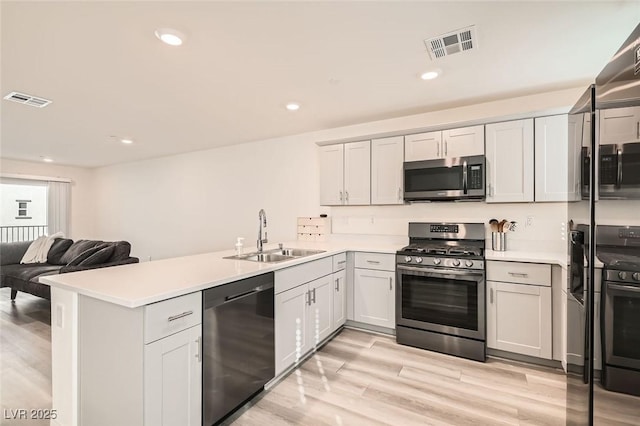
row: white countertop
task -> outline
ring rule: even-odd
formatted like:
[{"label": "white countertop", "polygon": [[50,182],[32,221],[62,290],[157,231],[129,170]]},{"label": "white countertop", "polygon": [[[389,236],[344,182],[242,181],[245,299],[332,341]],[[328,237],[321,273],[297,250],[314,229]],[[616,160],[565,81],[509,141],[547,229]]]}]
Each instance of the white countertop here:
[{"label": "white countertop", "polygon": [[[285,268],[348,251],[361,251],[393,254],[404,245],[368,242],[345,242],[321,243],[296,241],[283,244],[287,248],[299,248],[325,250],[324,253],[295,259],[278,263],[265,263],[242,260],[224,259],[224,257],[234,255],[234,251],[230,250],[106,268],[56,275],[42,276],[40,281],[53,287],[64,289],[127,307],[134,308],[257,275]],[[277,244],[265,245],[265,250],[277,248]],[[254,251],[252,247],[244,252]]]},{"label": "white countertop", "polygon": [[519,251],[515,250],[499,251],[485,250],[485,260],[514,261],[532,263],[539,263],[556,264],[566,269],[569,261],[568,255],[560,253],[554,252]]},{"label": "white countertop", "polygon": [[[373,252],[393,254],[407,244],[389,243],[367,240],[353,241],[343,240],[321,243],[296,241],[283,244],[288,248],[298,248],[326,250],[322,253],[278,263],[265,263],[223,258],[235,254],[233,250],[229,250],[127,265],[56,275],[42,276],[39,281],[54,287],[68,290],[130,308],[138,307],[264,273],[286,268],[325,257],[349,251]],[[497,252],[486,250],[486,260],[514,261],[557,264],[566,268],[567,260],[558,254],[523,251],[513,251]],[[265,250],[277,248],[277,244],[265,245]],[[253,247],[244,251],[253,251]]]}]

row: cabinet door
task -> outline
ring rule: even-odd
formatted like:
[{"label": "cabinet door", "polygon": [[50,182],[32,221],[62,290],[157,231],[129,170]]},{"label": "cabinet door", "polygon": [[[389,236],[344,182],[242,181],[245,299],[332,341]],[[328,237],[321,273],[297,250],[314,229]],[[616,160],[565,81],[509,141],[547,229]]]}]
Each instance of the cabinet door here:
[{"label": "cabinet door", "polygon": [[580,172],[580,156],[583,116],[571,116],[570,121],[566,114],[548,117],[535,118],[535,202],[554,201],[571,201],[578,200],[580,196],[579,178]]},{"label": "cabinet door", "polygon": [[201,326],[197,325],[144,346],[144,413],[145,425],[190,426],[201,425],[201,394],[202,388],[201,379],[202,375],[201,348]]},{"label": "cabinet door", "polygon": [[315,347],[331,334],[333,330],[333,313],[332,309],[333,303],[333,275],[328,275],[313,281],[308,284],[310,292],[311,302],[308,308],[308,315],[307,319],[309,327],[309,335],[311,339],[311,346]]},{"label": "cabinet door", "polygon": [[308,285],[305,284],[275,295],[275,342],[276,376],[302,358],[310,348],[309,337],[308,332],[309,328],[307,316],[307,309],[310,298],[308,290]]},{"label": "cabinet door", "polygon": [[487,194],[485,202],[532,202],[534,198],[534,152],[533,119],[520,120],[486,125]]},{"label": "cabinet door", "polygon": [[601,110],[600,117],[600,138],[599,145],[636,142],[640,141],[640,107],[628,107],[626,108],[617,108]]},{"label": "cabinet door", "polygon": [[344,144],[344,204],[353,205],[370,205],[371,196],[370,198],[371,191],[371,146],[370,141],[363,141]]},{"label": "cabinet door", "polygon": [[485,149],[485,142],[484,125],[446,130],[442,132],[444,157],[454,157],[478,155],[484,155]]},{"label": "cabinet door", "polygon": [[320,205],[341,205],[343,202],[344,163],[344,144],[320,146],[319,149],[320,192]]},{"label": "cabinet door", "polygon": [[488,292],[487,315],[487,347],[547,359],[552,359],[551,291],[550,287],[487,281]]},{"label": "cabinet door", "polygon": [[403,172],[404,150],[404,138],[401,136],[372,140],[371,171],[371,204],[403,204]]},{"label": "cabinet door", "polygon": [[341,270],[332,275],[333,281],[333,329],[334,331],[340,327],[346,322],[347,312],[346,283],[346,269]]},{"label": "cabinet door", "polygon": [[417,161],[435,159],[443,157],[442,142],[442,132],[439,131],[425,133],[409,135],[405,135],[405,161]]},{"label": "cabinet door", "polygon": [[355,269],[354,280],[354,317],[355,321],[388,328],[395,328],[395,275],[393,272],[365,269]]}]

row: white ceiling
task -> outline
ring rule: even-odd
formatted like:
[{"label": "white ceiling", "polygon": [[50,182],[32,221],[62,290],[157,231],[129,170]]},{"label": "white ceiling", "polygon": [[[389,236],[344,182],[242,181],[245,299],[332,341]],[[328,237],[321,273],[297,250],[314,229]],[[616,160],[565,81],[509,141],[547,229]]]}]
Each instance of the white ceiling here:
[{"label": "white ceiling", "polygon": [[[54,100],[50,106],[40,109],[2,100],[0,157],[36,161],[48,156],[60,164],[94,167],[418,113],[441,108],[589,84],[640,20],[640,2],[327,2],[56,2],[1,2],[1,94],[18,91]],[[422,40],[475,23],[480,49],[431,62]],[[154,37],[155,28],[172,27],[188,35],[183,47],[166,46]],[[419,79],[419,74],[434,67],[443,70],[441,78],[426,82]],[[303,106],[295,114],[285,110],[284,105],[293,99]],[[109,138],[113,136],[134,138],[135,144],[127,147]]]}]

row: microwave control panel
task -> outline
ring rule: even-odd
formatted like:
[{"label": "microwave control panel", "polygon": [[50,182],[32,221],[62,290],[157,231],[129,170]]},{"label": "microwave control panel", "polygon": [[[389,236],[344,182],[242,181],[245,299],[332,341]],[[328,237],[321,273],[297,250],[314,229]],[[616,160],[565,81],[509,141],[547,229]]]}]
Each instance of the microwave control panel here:
[{"label": "microwave control panel", "polygon": [[484,175],[483,166],[479,164],[474,165],[469,165],[467,175],[468,185],[468,189],[483,189],[483,177]]}]

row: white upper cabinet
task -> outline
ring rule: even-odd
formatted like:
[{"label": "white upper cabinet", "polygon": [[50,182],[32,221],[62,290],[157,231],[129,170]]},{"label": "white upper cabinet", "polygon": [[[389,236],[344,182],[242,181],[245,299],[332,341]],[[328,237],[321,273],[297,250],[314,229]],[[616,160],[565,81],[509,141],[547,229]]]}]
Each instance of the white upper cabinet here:
[{"label": "white upper cabinet", "polygon": [[320,205],[341,205],[343,198],[344,168],[344,144],[322,146],[319,148],[320,170]]},{"label": "white upper cabinet", "polygon": [[485,148],[485,130],[484,125],[475,126],[456,129],[446,130],[442,132],[443,148],[443,157],[455,157],[479,155],[483,155]]},{"label": "white upper cabinet", "polygon": [[371,145],[369,141],[348,143],[344,145],[344,205],[366,205],[370,204],[371,172]]},{"label": "white upper cabinet", "polygon": [[535,202],[572,201],[580,200],[580,151],[582,143],[583,129],[583,115],[577,116],[558,115],[547,117],[535,118]]},{"label": "white upper cabinet", "polygon": [[436,132],[432,132],[409,135],[405,135],[405,161],[417,161],[435,159],[441,158],[442,132],[437,130]]},{"label": "white upper cabinet", "polygon": [[626,108],[617,108],[600,110],[600,145],[636,142],[640,142],[640,107],[628,107]]},{"label": "white upper cabinet", "polygon": [[533,119],[520,120],[490,124],[486,125],[486,152],[487,174],[487,189],[486,202],[534,202],[534,146]]},{"label": "white upper cabinet", "polygon": [[370,141],[362,141],[343,144],[321,146],[319,150],[320,170],[320,205],[365,205],[370,204],[370,184],[371,174]]},{"label": "white upper cabinet", "polygon": [[404,150],[404,136],[396,136],[387,138],[372,140],[371,145],[371,204],[403,204],[403,172]]},{"label": "white upper cabinet", "polygon": [[405,161],[417,161],[434,159],[453,158],[462,156],[483,155],[485,137],[483,125],[409,135],[405,136]]}]

